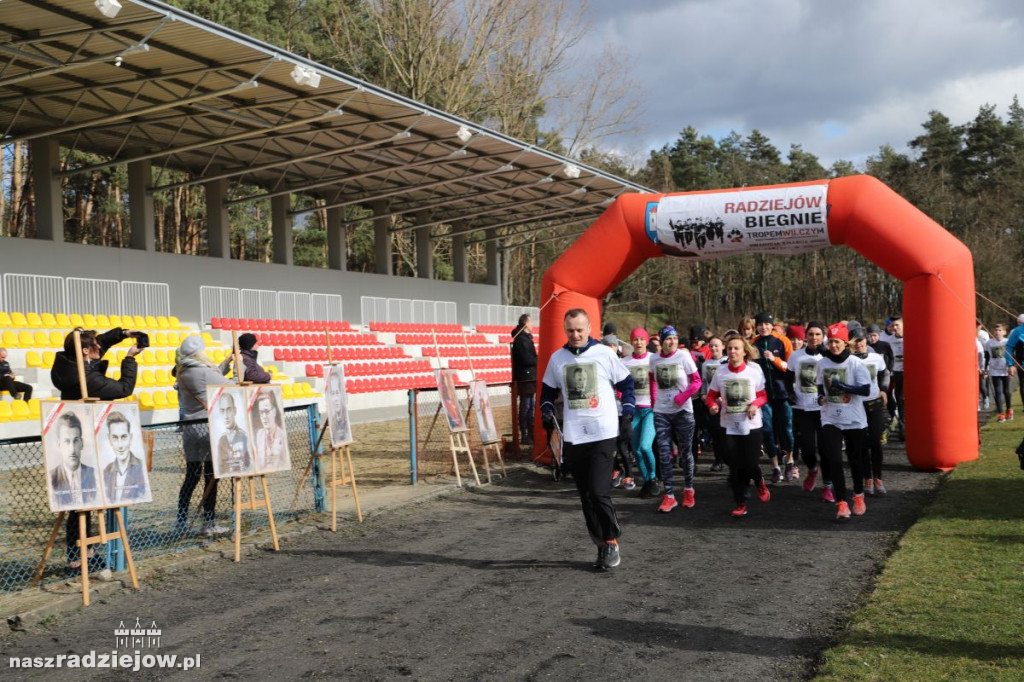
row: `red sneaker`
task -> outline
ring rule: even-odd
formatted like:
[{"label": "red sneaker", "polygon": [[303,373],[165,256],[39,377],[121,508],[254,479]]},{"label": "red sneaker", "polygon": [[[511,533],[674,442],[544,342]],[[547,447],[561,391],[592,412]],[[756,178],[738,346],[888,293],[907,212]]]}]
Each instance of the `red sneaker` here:
[{"label": "red sneaker", "polygon": [[747,508],[745,504],[738,504],[731,512],[732,517],[739,517],[747,515]]},{"label": "red sneaker", "polygon": [[815,487],[818,475],[818,469],[814,468],[809,471],[807,476],[803,482],[803,488],[805,492],[812,492]]},{"label": "red sneaker", "polygon": [[866,511],[865,497],[863,493],[853,495],[853,514],[858,516],[863,515]]},{"label": "red sneaker", "polygon": [[695,506],[695,492],[693,488],[685,488],[683,492],[683,506],[687,508],[691,508]]},{"label": "red sneaker", "polygon": [[851,513],[848,505],[846,501],[841,500],[837,504],[837,512],[836,516],[837,520],[845,520],[850,519]]},{"label": "red sneaker", "polygon": [[757,484],[758,493],[758,497],[761,503],[767,503],[771,499],[771,495],[770,491],[768,487],[763,480]]},{"label": "red sneaker", "polygon": [[658,512],[666,513],[670,512],[678,506],[678,502],[674,494],[665,494],[658,508]]},{"label": "red sneaker", "polygon": [[822,501],[828,503],[832,503],[836,501],[835,498],[833,488],[831,484],[828,484],[823,488]]}]

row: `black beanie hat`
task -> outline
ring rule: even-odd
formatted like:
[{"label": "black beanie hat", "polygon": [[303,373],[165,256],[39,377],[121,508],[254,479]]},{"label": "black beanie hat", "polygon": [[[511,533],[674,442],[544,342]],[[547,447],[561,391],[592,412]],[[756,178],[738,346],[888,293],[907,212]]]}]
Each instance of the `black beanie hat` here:
[{"label": "black beanie hat", "polygon": [[249,333],[244,333],[238,337],[239,347],[242,350],[251,350],[258,342],[256,335]]}]

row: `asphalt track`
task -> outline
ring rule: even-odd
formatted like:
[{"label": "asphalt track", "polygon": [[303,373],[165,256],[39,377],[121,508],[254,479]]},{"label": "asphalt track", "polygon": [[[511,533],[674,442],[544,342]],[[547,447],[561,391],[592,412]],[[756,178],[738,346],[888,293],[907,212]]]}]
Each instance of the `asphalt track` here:
[{"label": "asphalt track", "polygon": [[[591,569],[595,548],[588,542],[572,481],[556,483],[541,469],[521,468],[500,485],[469,490],[375,516],[359,528],[348,522],[338,534],[318,530],[293,537],[280,554],[262,550],[237,565],[227,561],[208,562],[147,583],[140,592],[125,590],[42,625],[0,637],[2,679],[145,679],[547,680],[661,679],[760,680],[806,680],[848,613],[870,587],[878,567],[929,499],[940,475],[913,471],[894,447],[886,452],[887,497],[868,499],[868,513],[843,524],[833,520],[834,508],[792,483],[775,486],[769,504],[751,503],[749,516],[734,520],[723,474],[707,473],[707,460],[698,464],[697,507],[664,515],[655,512],[655,502],[618,489],[615,496],[623,529],[621,567],[602,574]],[[162,628],[160,654],[201,655],[201,669],[189,671],[9,670],[7,658],[111,651],[118,622],[134,623],[136,618]]]}]

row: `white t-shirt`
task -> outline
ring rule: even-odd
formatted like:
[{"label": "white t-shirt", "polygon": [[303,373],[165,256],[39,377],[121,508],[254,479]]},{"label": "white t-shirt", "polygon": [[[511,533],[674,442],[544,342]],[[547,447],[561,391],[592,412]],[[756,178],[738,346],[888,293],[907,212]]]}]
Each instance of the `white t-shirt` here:
[{"label": "white t-shirt", "polygon": [[898,337],[888,334],[884,334],[880,337],[890,344],[893,354],[893,366],[892,370],[895,372],[904,372],[903,364],[904,352],[904,337]]},{"label": "white t-shirt", "polygon": [[750,404],[756,397],[757,392],[765,390],[765,376],[759,365],[748,361],[738,372],[727,364],[722,365],[715,373],[708,390],[715,390],[724,399],[725,405],[721,407],[720,424],[728,435],[748,435],[751,430],[761,428],[763,424],[760,409],[758,409],[753,419],[748,419],[746,411]]},{"label": "white t-shirt", "polygon": [[[823,425],[832,425],[844,430],[860,429],[868,427],[863,406],[864,397],[835,390],[829,391],[826,387],[826,403],[821,409],[821,421]],[[865,363],[851,353],[842,363],[837,363],[826,357],[822,357],[817,366],[817,383],[825,386],[824,377],[828,375],[848,385],[862,385],[871,383],[871,378]]]},{"label": "white t-shirt", "polygon": [[664,357],[660,354],[653,354],[649,355],[650,363],[650,370],[657,384],[657,393],[654,406],[654,411],[664,414],[672,414],[684,411],[693,413],[692,401],[688,399],[681,407],[677,405],[674,400],[676,396],[684,391],[690,384],[689,376],[698,372],[690,351],[679,347],[670,357]]},{"label": "white t-shirt", "polygon": [[618,437],[618,418],[614,385],[630,375],[614,352],[608,347],[598,344],[577,355],[561,347],[552,355],[543,378],[543,383],[562,392],[563,400],[563,434],[565,442],[577,444],[599,441]]},{"label": "white t-shirt", "polygon": [[986,342],[985,346],[990,356],[988,367],[989,376],[1001,377],[1008,376],[1008,364],[1006,347],[1007,339],[997,340],[993,338]]},{"label": "white t-shirt", "polygon": [[868,370],[869,376],[871,380],[871,386],[869,395],[863,398],[865,402],[874,400],[878,398],[880,393],[880,387],[878,381],[878,375],[886,369],[884,358],[879,354],[869,351],[866,356],[862,361]]},{"label": "white t-shirt", "polygon": [[806,349],[800,349],[793,352],[788,361],[789,369],[794,372],[794,378],[795,408],[808,412],[819,411],[817,388],[817,364],[822,357],[820,353],[812,355],[807,353]]},{"label": "white t-shirt", "polygon": [[643,358],[636,358],[631,354],[621,359],[622,363],[633,377],[637,408],[652,408],[649,375],[650,370],[649,361],[651,356],[648,352]]},{"label": "white t-shirt", "polygon": [[719,359],[708,359],[702,365],[701,370],[702,386],[700,390],[700,395],[705,398],[708,391],[712,380],[718,370],[722,369],[727,362],[724,357]]}]

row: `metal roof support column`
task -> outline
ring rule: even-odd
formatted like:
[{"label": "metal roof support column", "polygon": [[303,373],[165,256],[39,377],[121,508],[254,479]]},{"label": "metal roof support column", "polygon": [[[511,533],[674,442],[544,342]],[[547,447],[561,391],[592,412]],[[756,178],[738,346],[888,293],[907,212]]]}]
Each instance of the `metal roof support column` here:
[{"label": "metal roof support column", "polygon": [[30,140],[30,149],[36,208],[36,226],[35,235],[37,239],[50,240],[57,242],[64,242],[63,202],[60,179],[57,173],[59,169],[59,144],[56,138],[44,137]]},{"label": "metal roof support column", "polygon": [[467,282],[467,265],[466,242],[464,231],[467,226],[466,221],[460,221],[453,226],[451,253],[452,251],[453,280],[457,282]]},{"label": "metal roof support column", "polygon": [[486,282],[490,285],[498,285],[501,283],[499,253],[497,234],[497,230],[494,228],[486,230],[487,240],[485,247],[487,278]]},{"label": "metal roof support column", "polygon": [[391,218],[386,215],[388,209],[383,201],[373,203],[375,245],[374,249],[375,257],[375,272],[378,274],[393,275],[392,245],[392,235],[390,231]]},{"label": "metal roof support column", "polygon": [[292,232],[292,221],[289,215],[291,194],[271,197],[271,204],[273,259],[274,263],[289,265],[293,265]]},{"label": "metal roof support column", "polygon": [[156,250],[155,239],[155,212],[153,195],[148,191],[152,183],[152,167],[149,161],[127,163],[129,201],[129,215],[131,230],[130,245],[132,249],[140,250],[152,253]]},{"label": "metal roof support column", "polygon": [[[425,225],[424,227],[416,228],[415,233],[417,268],[417,274],[418,278],[433,279],[433,256],[430,241],[430,225]],[[430,223],[429,215],[426,212],[422,211],[417,213],[416,218],[416,223]]]},{"label": "metal roof support column", "polygon": [[203,184],[205,191],[207,219],[208,247],[208,256],[215,258],[230,259],[230,230],[229,209],[225,201],[227,197],[228,183],[227,179],[216,179]]},{"label": "metal roof support column", "polygon": [[344,209],[340,207],[326,209],[328,261],[329,268],[333,270],[347,271],[347,232],[342,223]]}]

